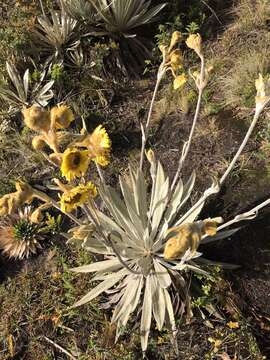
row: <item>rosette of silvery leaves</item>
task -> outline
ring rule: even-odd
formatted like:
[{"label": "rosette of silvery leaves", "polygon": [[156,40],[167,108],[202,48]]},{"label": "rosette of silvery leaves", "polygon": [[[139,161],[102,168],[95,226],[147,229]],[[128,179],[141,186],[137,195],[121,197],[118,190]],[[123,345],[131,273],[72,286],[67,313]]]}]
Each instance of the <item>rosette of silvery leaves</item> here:
[{"label": "rosette of silvery leaves", "polygon": [[[108,212],[108,216],[96,208],[93,212],[99,220],[100,229],[93,230],[93,226],[89,225],[87,234],[87,226],[83,226],[85,237],[83,247],[93,253],[104,255],[104,260],[76,268],[71,270],[81,273],[95,273],[91,282],[101,282],[73,306],[79,306],[87,303],[103,293],[109,298],[107,305],[114,307],[111,322],[117,324],[116,340],[126,325],[130,317],[135,310],[141,309],[141,322],[140,329],[142,350],[146,351],[151,323],[154,317],[158,330],[162,329],[165,322],[174,334],[176,330],[174,310],[172,300],[173,288],[176,288],[182,302],[181,310],[190,308],[188,292],[184,274],[188,269],[205,275],[209,275],[202,267],[203,260],[200,253],[188,250],[180,260],[166,260],[163,255],[168,229],[188,223],[193,223],[197,218],[207,198],[219,191],[218,183],[214,182],[193,207],[184,213],[183,208],[189,198],[195,183],[195,172],[184,185],[181,179],[171,195],[169,179],[166,175],[160,162],[153,157],[150,169],[152,184],[150,196],[147,195],[147,184],[142,171],[129,169],[129,177],[124,179],[120,177],[120,184],[122,197],[111,187],[103,184],[99,190],[102,199]],[[202,241],[206,242],[224,238],[233,234],[236,230],[222,231],[211,237],[205,237]],[[109,237],[113,244],[113,248],[104,242],[104,234]],[[115,249],[121,257],[123,263],[116,254]]]}]

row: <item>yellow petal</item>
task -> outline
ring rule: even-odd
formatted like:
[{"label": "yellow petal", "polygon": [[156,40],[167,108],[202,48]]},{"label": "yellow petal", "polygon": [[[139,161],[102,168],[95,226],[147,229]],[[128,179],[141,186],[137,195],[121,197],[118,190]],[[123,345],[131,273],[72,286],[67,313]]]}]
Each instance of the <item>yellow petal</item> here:
[{"label": "yellow petal", "polygon": [[178,76],[174,79],[174,85],[173,83],[174,89],[175,90],[176,90],[184,86],[187,81],[186,75],[184,74],[182,74]]}]

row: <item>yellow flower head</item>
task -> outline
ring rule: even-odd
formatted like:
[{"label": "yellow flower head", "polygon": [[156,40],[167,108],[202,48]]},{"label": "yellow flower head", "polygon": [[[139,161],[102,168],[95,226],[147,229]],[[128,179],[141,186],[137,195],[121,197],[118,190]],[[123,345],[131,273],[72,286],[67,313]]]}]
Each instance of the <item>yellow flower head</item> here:
[{"label": "yellow flower head", "polygon": [[99,125],[93,132],[93,133],[89,135],[89,134],[85,135],[82,141],[76,143],[76,146],[80,147],[84,147],[88,148],[89,152],[89,155],[93,161],[97,162],[99,165],[104,166],[108,165],[111,148],[111,141],[106,131],[102,126],[103,125]]},{"label": "yellow flower head", "polygon": [[49,112],[37,105],[34,105],[29,108],[25,108],[22,112],[24,117],[24,121],[26,125],[27,126],[31,129],[37,132],[48,132],[50,128],[51,122],[50,124],[50,119]]},{"label": "yellow flower head", "polygon": [[182,38],[182,34],[178,31],[174,31],[171,38],[170,49],[171,50],[180,42]]},{"label": "yellow flower head", "polygon": [[174,80],[174,90],[176,90],[183,87],[187,81],[187,78],[185,74],[183,72],[181,75],[177,76]]},{"label": "yellow flower head", "polygon": [[168,232],[172,234],[172,237],[166,242],[164,252],[164,257],[167,259],[173,259],[178,258],[183,256],[188,249],[193,253],[195,253],[200,243],[202,237],[205,233],[209,236],[214,236],[217,232],[217,227],[218,223],[222,222],[222,218],[215,218],[213,219],[209,219],[192,223],[188,223],[175,228],[169,229]]},{"label": "yellow flower head", "polygon": [[73,180],[74,178],[83,176],[87,171],[88,169],[90,160],[89,155],[89,151],[87,150],[83,150],[83,151],[76,149],[68,148],[63,154],[61,168],[61,172],[64,177],[69,181]]},{"label": "yellow flower head", "polygon": [[202,40],[200,34],[190,34],[186,41],[186,45],[190,48],[193,49],[200,57],[202,54]]},{"label": "yellow flower head", "polygon": [[88,182],[86,185],[82,185],[82,184],[70,190],[71,191],[64,192],[60,199],[61,206],[61,210],[64,212],[68,213],[80,206],[88,202],[91,198],[95,198],[97,195],[97,190],[95,186],[92,182]]},{"label": "yellow flower head", "polygon": [[51,121],[51,122],[56,129],[64,129],[69,127],[72,121],[74,121],[74,115],[72,111],[68,106],[64,105],[59,105],[61,106],[56,106],[52,108],[50,113]]},{"label": "yellow flower head", "polygon": [[256,78],[255,85],[257,91],[256,100],[256,109],[258,110],[262,110],[270,100],[270,79],[264,79],[261,73],[260,72],[258,80]]}]

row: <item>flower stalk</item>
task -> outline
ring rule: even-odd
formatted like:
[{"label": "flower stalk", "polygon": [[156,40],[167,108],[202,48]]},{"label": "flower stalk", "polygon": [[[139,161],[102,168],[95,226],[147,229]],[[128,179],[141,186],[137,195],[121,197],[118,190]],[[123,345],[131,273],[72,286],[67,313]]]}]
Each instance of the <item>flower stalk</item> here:
[{"label": "flower stalk", "polygon": [[201,53],[200,58],[201,62],[200,79],[200,80],[198,88],[198,96],[197,103],[192,125],[187,143],[184,146],[183,152],[181,158],[180,156],[178,167],[171,186],[171,191],[173,191],[179,178],[185,161],[189,152],[191,146],[192,140],[196,126],[200,111],[203,91],[205,87],[204,81],[205,69],[205,62],[204,57]]},{"label": "flower stalk", "polygon": [[[52,205],[53,207],[62,212],[61,207],[56,201],[46,194],[38,190],[33,188],[33,197],[35,197],[40,200],[44,202]],[[73,215],[69,213],[65,213],[66,216],[68,217],[78,225],[83,225],[83,223]]]},{"label": "flower stalk", "polygon": [[158,92],[161,81],[164,76],[166,72],[166,69],[164,68],[164,64],[162,63],[159,69],[157,79],[150,106],[149,110],[146,125],[144,129],[142,124],[142,143],[140,159],[140,170],[142,170],[143,166],[144,158],[146,143],[148,138],[149,132],[149,127],[153,111],[154,103],[156,99],[157,93]]},{"label": "flower stalk", "polygon": [[257,90],[257,95],[255,99],[256,103],[255,113],[253,119],[249,128],[243,140],[243,141],[234,157],[220,180],[220,184],[222,185],[232,170],[235,164],[239,158],[243,151],[254,129],[261,114],[269,102],[270,100],[270,83],[269,79],[264,79],[262,75],[263,74],[259,74],[259,78],[255,81],[255,85]]}]

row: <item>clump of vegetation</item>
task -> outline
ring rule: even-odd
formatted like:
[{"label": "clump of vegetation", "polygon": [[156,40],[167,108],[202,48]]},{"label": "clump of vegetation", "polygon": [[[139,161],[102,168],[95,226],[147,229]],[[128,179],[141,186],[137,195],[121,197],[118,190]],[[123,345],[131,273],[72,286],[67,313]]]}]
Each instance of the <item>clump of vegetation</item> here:
[{"label": "clump of vegetation", "polygon": [[34,77],[31,78],[29,69],[28,68],[21,77],[15,65],[8,62],[7,61],[6,66],[7,72],[9,76],[10,84],[5,84],[0,87],[0,96],[9,106],[9,112],[15,112],[21,109],[25,106],[37,103],[42,106],[47,106],[49,101],[53,98],[53,93],[51,89],[55,81],[49,81],[45,84],[46,71],[44,71],[37,76],[35,81]]},{"label": "clump of vegetation", "polygon": [[43,224],[38,212],[33,211],[28,206],[23,210],[19,211],[18,215],[16,214],[3,218],[1,222],[0,229],[0,248],[4,254],[11,258],[15,258],[21,259],[29,257],[32,254],[36,254],[39,248],[41,250],[41,244],[45,234],[41,231]]},{"label": "clump of vegetation", "polygon": [[69,45],[71,48],[74,44],[74,43],[78,38],[79,33],[75,31],[77,25],[77,21],[73,19],[68,15],[63,6],[63,2],[61,0],[59,3],[60,7],[60,11],[51,10],[51,20],[47,15],[43,14],[42,16],[38,17],[38,23],[35,28],[33,32],[36,36],[39,41],[37,41],[40,49],[50,54],[57,59],[58,58],[62,59]]},{"label": "clump of vegetation", "polygon": [[[260,74],[255,83],[257,92],[255,98],[256,105],[254,118],[238,150],[220,179],[213,179],[212,184],[188,210],[183,207],[189,198],[195,184],[195,174],[194,170],[184,186],[181,177],[182,169],[190,150],[200,110],[204,92],[212,72],[212,67],[206,67],[202,40],[200,34],[191,34],[186,41],[186,46],[194,51],[200,60],[200,71],[190,71],[190,76],[194,82],[199,95],[189,136],[183,147],[176,173],[171,183],[151,148],[146,154],[150,167],[150,177],[151,189],[149,197],[144,164],[146,148],[154,102],[161,82],[167,72],[171,72],[174,78],[173,87],[177,92],[186,85],[187,77],[183,65],[183,57],[178,45],[182,40],[182,33],[175,31],[172,36],[170,43],[160,45],[162,60],[158,70],[156,84],[147,119],[146,126],[142,125],[142,146],[139,166],[134,168],[131,163],[129,175],[124,179],[119,180],[122,196],[118,195],[116,190],[106,184],[101,166],[108,166],[110,159],[111,141],[105,129],[100,125],[90,134],[84,125],[79,135],[75,134],[64,150],[61,144],[63,130],[67,129],[75,119],[73,113],[67,105],[59,105],[48,111],[36,105],[23,109],[25,126],[38,133],[33,139],[32,144],[35,150],[40,152],[53,164],[60,169],[65,182],[55,179],[60,200],[56,200],[49,195],[24,182],[16,183],[16,192],[4,195],[0,200],[1,215],[13,215],[25,204],[37,199],[43,203],[35,210],[38,218],[44,208],[53,207],[64,212],[75,225],[66,235],[70,241],[79,241],[84,248],[95,254],[104,256],[104,260],[98,261],[72,270],[81,273],[96,273],[92,280],[102,281],[73,306],[84,305],[104,292],[108,292],[106,307],[115,307],[111,322],[117,324],[116,339],[121,335],[132,313],[139,307],[141,347],[144,353],[147,349],[153,316],[159,330],[167,323],[174,337],[176,333],[175,313],[172,299],[178,297],[182,316],[186,312],[188,318],[192,315],[190,311],[190,297],[187,286],[190,273],[195,272],[207,277],[212,277],[207,268],[212,261],[204,259],[198,249],[201,244],[205,244],[229,237],[239,229],[227,228],[241,221],[253,218],[258,211],[270,203],[270,198],[249,211],[243,213],[224,223],[220,216],[207,219],[199,218],[201,211],[209,197],[218,193],[240,156],[261,114],[270,100],[269,79]],[[85,179],[92,160],[96,165],[100,180],[98,187]],[[108,212],[100,208],[95,200],[99,194]],[[74,213],[80,208],[83,213]]]},{"label": "clump of vegetation", "polygon": [[239,33],[243,34],[247,34],[251,31],[259,31],[263,30],[268,28],[268,22],[270,18],[270,13],[268,1],[262,0],[254,0],[256,1],[249,0],[240,1],[233,9],[232,14],[238,18],[233,30]]},{"label": "clump of vegetation", "polygon": [[251,50],[250,52],[243,54],[235,61],[232,69],[226,74],[222,80],[222,85],[225,105],[237,111],[238,115],[242,117],[246,116],[247,114],[251,112],[254,106],[254,98],[256,95],[256,88],[254,82],[254,80],[259,72],[266,77],[270,70],[270,63],[267,49],[259,51]]}]

